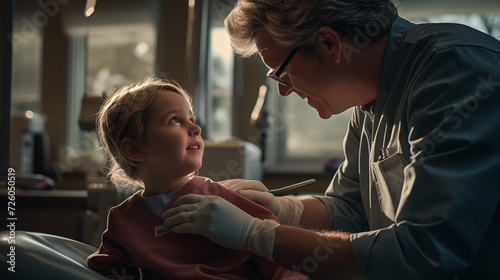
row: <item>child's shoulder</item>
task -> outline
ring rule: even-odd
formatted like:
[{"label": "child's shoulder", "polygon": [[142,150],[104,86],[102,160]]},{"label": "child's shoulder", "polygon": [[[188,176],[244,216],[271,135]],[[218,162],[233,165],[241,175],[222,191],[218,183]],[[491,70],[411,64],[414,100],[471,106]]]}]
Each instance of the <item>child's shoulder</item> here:
[{"label": "child's shoulder", "polygon": [[141,199],[140,197],[142,190],[140,190],[135,193],[131,195],[123,201],[120,203],[114,206],[109,210],[115,212],[121,211],[125,211],[130,208],[134,206],[137,202],[137,201]]}]

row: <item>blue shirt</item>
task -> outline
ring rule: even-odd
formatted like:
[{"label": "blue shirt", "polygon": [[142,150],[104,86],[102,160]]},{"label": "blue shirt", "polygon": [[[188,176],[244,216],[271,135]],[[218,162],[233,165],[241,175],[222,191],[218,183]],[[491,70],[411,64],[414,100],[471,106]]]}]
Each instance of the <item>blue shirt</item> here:
[{"label": "blue shirt", "polygon": [[459,24],[413,24],[398,17],[392,26],[387,43],[377,98],[374,104],[355,108],[344,143],[346,157],[333,179],[322,200],[329,210],[333,229],[351,232],[352,247],[359,266],[366,279],[489,279],[500,276],[500,112],[500,42],[490,36]]},{"label": "blue shirt", "polygon": [[182,189],[178,189],[167,193],[146,197],[141,197],[144,202],[148,208],[150,210],[159,217],[164,212],[167,205],[179,192]]}]

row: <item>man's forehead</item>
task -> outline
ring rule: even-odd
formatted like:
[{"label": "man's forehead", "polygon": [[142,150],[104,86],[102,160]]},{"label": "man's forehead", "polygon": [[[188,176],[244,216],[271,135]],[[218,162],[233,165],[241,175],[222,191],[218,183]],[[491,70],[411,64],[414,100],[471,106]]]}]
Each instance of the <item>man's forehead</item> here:
[{"label": "man's forehead", "polygon": [[[284,47],[278,45],[272,38],[268,31],[264,29],[258,31],[255,37],[255,42],[258,52],[262,58],[266,58],[265,64],[269,63],[273,64],[275,63],[279,63],[279,61],[273,61],[277,59],[275,56],[281,53],[285,53],[286,51]],[[267,61],[271,59],[272,61]]]},{"label": "man's forehead", "polygon": [[255,40],[256,46],[259,52],[261,52],[265,50],[270,46],[276,45],[277,46],[275,42],[272,38],[268,31],[264,29],[260,29],[256,34],[254,38]]}]

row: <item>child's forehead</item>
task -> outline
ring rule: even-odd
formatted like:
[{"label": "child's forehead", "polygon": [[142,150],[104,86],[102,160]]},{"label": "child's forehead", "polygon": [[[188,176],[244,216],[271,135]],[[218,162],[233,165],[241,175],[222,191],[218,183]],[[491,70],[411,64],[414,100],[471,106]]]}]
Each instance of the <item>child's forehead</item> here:
[{"label": "child's forehead", "polygon": [[178,110],[183,109],[187,110],[192,114],[192,108],[187,98],[180,93],[173,90],[163,89],[158,92],[153,100],[152,105],[153,111],[155,107],[159,110],[163,111],[171,109],[176,109]]},{"label": "child's forehead", "polygon": [[160,98],[167,100],[170,100],[180,102],[178,101],[183,100],[187,103],[188,102],[186,98],[180,93],[174,90],[166,89],[161,89],[156,93],[155,98],[157,100]]}]

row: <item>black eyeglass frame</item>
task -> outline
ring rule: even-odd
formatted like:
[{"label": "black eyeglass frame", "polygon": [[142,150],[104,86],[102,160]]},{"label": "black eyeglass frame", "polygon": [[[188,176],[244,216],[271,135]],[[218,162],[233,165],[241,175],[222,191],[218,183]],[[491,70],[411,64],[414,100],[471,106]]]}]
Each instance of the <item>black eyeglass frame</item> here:
[{"label": "black eyeglass frame", "polygon": [[282,79],[281,75],[293,57],[297,50],[297,48],[294,48],[287,57],[275,72],[271,69],[267,74],[267,77],[273,79],[279,83],[285,86],[287,86],[289,85],[287,81],[283,78]]}]

